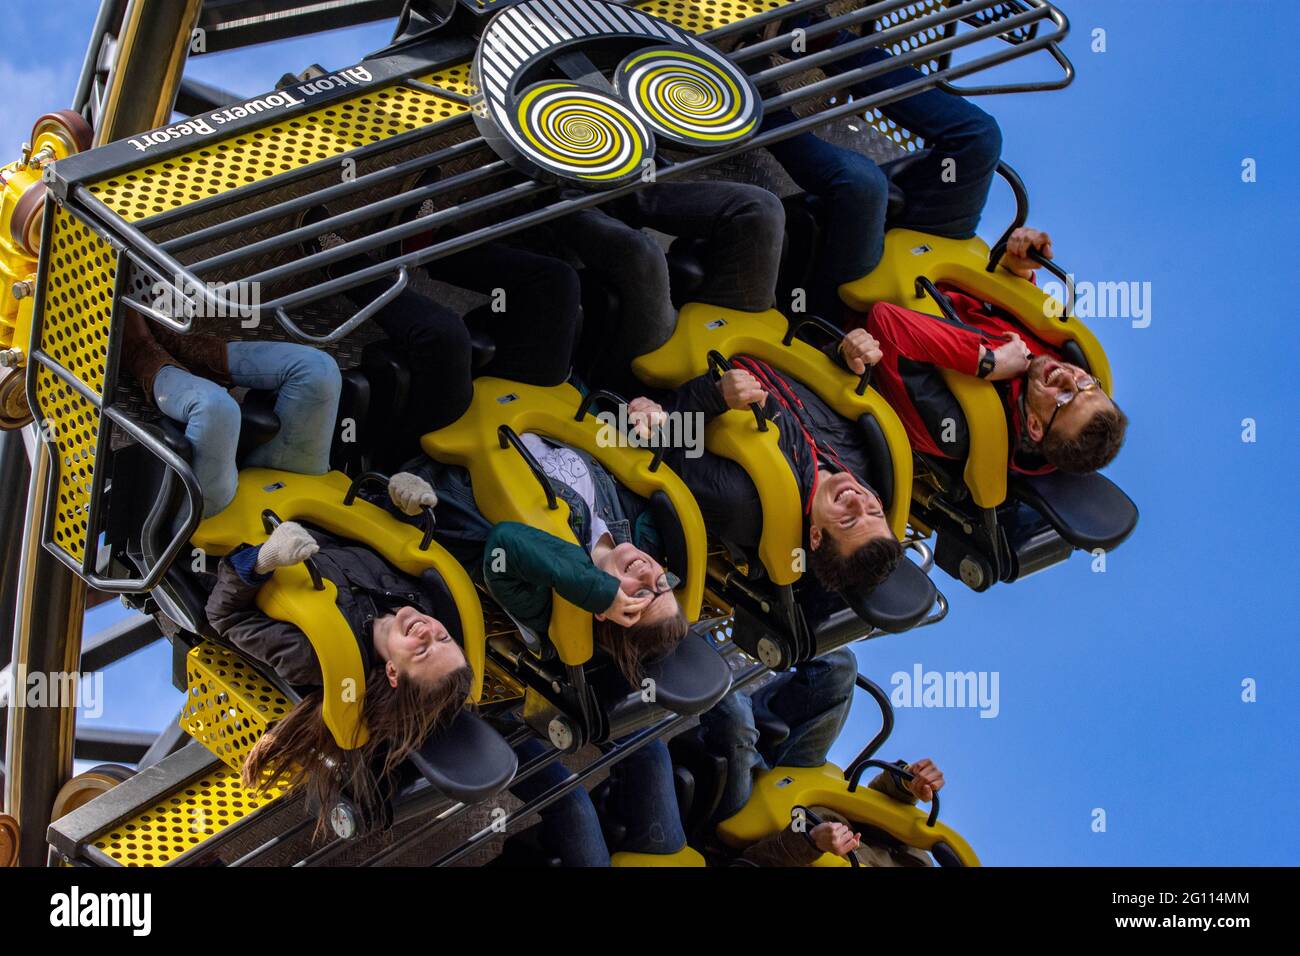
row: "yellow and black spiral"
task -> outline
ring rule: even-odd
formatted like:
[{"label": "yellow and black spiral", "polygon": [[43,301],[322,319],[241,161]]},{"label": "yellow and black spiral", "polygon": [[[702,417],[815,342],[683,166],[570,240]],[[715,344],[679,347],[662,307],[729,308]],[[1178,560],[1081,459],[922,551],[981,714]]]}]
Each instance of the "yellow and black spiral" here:
[{"label": "yellow and black spiral", "polygon": [[653,130],[657,137],[698,150],[720,149],[747,137],[755,128],[759,118],[759,102],[752,86],[746,78],[725,61],[680,48],[657,48],[637,52],[627,57],[615,72],[615,83],[619,92]]},{"label": "yellow and black spiral", "polygon": [[653,155],[653,137],[642,120],[626,105],[604,91],[570,82],[544,81],[532,85],[519,96],[515,109],[515,125],[524,140],[519,144],[539,168],[561,178],[582,180],[596,186],[614,186],[639,174],[643,161]]}]

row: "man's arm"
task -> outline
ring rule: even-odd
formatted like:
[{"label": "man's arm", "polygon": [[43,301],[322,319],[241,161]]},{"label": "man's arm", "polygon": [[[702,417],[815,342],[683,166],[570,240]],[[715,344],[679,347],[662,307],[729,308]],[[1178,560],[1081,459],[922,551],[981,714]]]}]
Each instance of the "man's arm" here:
[{"label": "man's arm", "polygon": [[1030,357],[1028,350],[1018,335],[1011,334],[1006,341],[992,348],[985,344],[988,339],[977,331],[956,326],[945,320],[897,306],[891,303],[878,302],[871,309],[868,322],[869,331],[903,358],[972,375],[979,375],[981,361],[989,354],[994,362],[993,371],[983,376],[993,381],[1017,377],[1028,368]]}]

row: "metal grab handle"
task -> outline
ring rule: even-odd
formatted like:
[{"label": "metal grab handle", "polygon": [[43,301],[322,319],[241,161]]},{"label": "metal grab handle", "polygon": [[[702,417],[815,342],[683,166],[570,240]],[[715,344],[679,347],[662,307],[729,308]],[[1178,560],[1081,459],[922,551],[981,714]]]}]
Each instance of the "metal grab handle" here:
[{"label": "metal grab handle", "polygon": [[964,328],[980,331],[962,320],[949,298],[926,276],[917,276],[914,286],[916,298],[923,298],[928,294],[932,297],[943,313],[945,318],[951,323]]},{"label": "metal grab handle", "polygon": [[[796,336],[805,326],[814,328],[825,333],[839,343],[844,337],[845,333],[827,320],[819,316],[810,315],[798,320],[788,319],[787,331],[781,343],[786,346],[791,346]],[[854,393],[860,396],[864,395],[871,382],[874,366],[866,364],[865,370],[860,377]]]},{"label": "metal grab handle", "polygon": [[[582,398],[575,416],[575,421],[582,422],[597,400],[604,399],[624,406],[628,404],[625,398],[612,390],[603,389],[590,392]],[[660,425],[651,436],[653,440],[652,459],[649,470],[655,473],[663,462],[667,446],[663,440],[663,432],[664,426]]]},{"label": "metal grab handle", "polygon": [[[355,500],[360,488],[367,484],[374,483],[382,486],[387,490],[392,479],[380,472],[370,471],[359,475],[351,482],[343,500],[344,505],[350,507]],[[426,505],[421,507],[421,516],[423,520],[423,535],[419,548],[422,552],[428,549],[433,539],[436,526],[436,518],[432,507]]]},{"label": "metal grab handle", "polygon": [[[796,812],[800,812],[806,822],[811,822],[813,829],[823,824],[824,820],[810,808],[801,804],[797,804],[791,809],[792,823]],[[862,865],[851,850],[847,857],[852,867],[859,867]],[[805,838],[810,839],[811,829],[804,833]]]},{"label": "metal grab handle", "polygon": [[[322,576],[316,564],[310,557],[301,562],[306,566],[315,590],[322,592],[325,588]],[[261,515],[264,527],[269,536],[277,527],[284,522],[270,508],[263,510]]]},{"label": "metal grab handle", "polygon": [[[966,97],[1031,92],[1044,92],[1064,89],[1072,83],[1075,77],[1075,68],[1055,42],[1046,44],[1045,48],[1062,68],[1063,74],[1059,80],[981,86],[983,87],[960,87],[945,80],[941,80],[937,83],[938,88],[950,94]],[[1034,28],[1039,24],[1035,23]]]},{"label": "metal grab handle", "polygon": [[1000,160],[995,170],[1007,183],[1011,189],[1016,203],[1016,212],[1011,223],[990,250],[989,260],[986,266],[986,272],[994,272],[1006,249],[1007,243],[1012,233],[1026,223],[1029,212],[1029,202],[1027,189],[1018,173],[1004,161]]},{"label": "metal grab handle", "polygon": [[[400,266],[394,283],[389,288],[328,334],[321,336],[313,335],[302,330],[289,316],[285,308],[281,306],[275,310],[277,322],[297,340],[316,345],[328,345],[341,340],[394,300],[404,291],[409,283],[409,273],[406,266]],[[314,299],[306,299],[297,304],[304,305]]]},{"label": "metal grab handle", "polygon": [[[723,372],[732,370],[732,364],[716,350],[710,350],[707,355],[709,370],[715,381],[720,380]],[[755,417],[758,431],[767,432],[767,419],[761,404],[754,402],[749,406]]]},{"label": "metal grab handle", "polygon": [[[848,792],[855,792],[863,772],[869,767],[876,767],[904,781],[911,781],[915,777],[911,772],[885,761],[874,759],[867,759],[858,764],[849,780]],[[927,826],[934,827],[939,815],[939,795],[936,791],[932,795],[930,812],[927,819]]]},{"label": "metal grab handle", "polygon": [[502,450],[512,445],[517,451],[541,486],[546,496],[549,510],[558,510],[558,502],[555,492],[548,478],[538,462],[523,444],[519,437],[509,425],[503,424],[498,428],[498,439]]},{"label": "metal grab handle", "polygon": [[1074,281],[1067,271],[1053,260],[1046,257],[1035,248],[1031,247],[1029,251],[1029,257],[1055,276],[1061,281],[1065,289],[1066,296],[1060,321],[1067,321],[1073,311],[1075,300]]},{"label": "metal grab handle", "polygon": [[[121,579],[104,576],[91,570],[95,550],[88,549],[82,568],[69,566],[82,575],[90,586],[109,593],[135,593],[153,590],[160,583],[196,530],[202,519],[202,491],[189,463],[174,452],[147,429],[131,419],[120,409],[110,405],[103,408],[103,414],[117,427],[121,428],[162,461],[173,481],[180,480],[187,507],[186,517],[157,558],[147,553],[146,560],[152,562],[142,577]],[[60,486],[58,480],[51,480],[47,511]],[[58,457],[47,447],[56,473],[53,478],[57,479]],[[41,364],[47,363],[44,354],[38,352],[35,356]]]}]

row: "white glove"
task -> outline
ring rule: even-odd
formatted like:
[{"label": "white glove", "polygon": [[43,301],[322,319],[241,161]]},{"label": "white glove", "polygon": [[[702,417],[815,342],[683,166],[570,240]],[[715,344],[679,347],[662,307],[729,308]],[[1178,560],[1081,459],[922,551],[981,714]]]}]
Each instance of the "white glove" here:
[{"label": "white glove", "polygon": [[266,542],[260,546],[255,567],[256,573],[265,574],[277,568],[290,566],[308,559],[319,551],[319,546],[309,532],[299,524],[291,521],[285,521],[274,530]]},{"label": "white glove", "polygon": [[438,501],[435,491],[427,481],[412,473],[400,472],[391,477],[388,487],[389,495],[394,505],[405,514],[412,516],[419,515],[423,507],[435,507]]}]

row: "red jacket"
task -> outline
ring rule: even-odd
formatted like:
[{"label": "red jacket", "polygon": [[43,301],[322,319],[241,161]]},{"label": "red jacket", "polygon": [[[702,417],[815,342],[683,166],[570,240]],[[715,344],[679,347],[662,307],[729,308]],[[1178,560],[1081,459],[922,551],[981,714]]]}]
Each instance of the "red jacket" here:
[{"label": "red jacket", "polygon": [[[964,434],[953,443],[941,442],[940,423],[956,403],[933,371],[936,366],[972,375],[977,374],[980,346],[996,349],[1012,331],[1020,335],[1032,355],[1062,356],[996,307],[951,288],[942,287],[966,328],[956,326],[947,320],[883,302],[874,304],[863,326],[879,341],[882,355],[871,382],[897,412],[916,451],[943,458],[963,457]],[[1009,428],[1011,459],[1008,466],[1018,472],[1034,474],[1051,469],[1039,459],[1016,456],[1024,425],[1019,404],[1026,380],[1022,376],[995,384],[1003,401]]]}]

